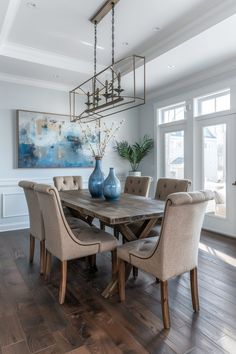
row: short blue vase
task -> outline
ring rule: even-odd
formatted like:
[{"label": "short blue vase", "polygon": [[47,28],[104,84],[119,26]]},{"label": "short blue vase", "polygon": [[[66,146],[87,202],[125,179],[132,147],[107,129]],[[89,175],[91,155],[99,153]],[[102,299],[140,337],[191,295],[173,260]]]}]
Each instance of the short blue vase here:
[{"label": "short blue vase", "polygon": [[110,171],[108,177],[105,179],[104,184],[103,192],[104,196],[107,200],[117,200],[120,198],[121,190],[121,185],[119,180],[116,176],[115,173],[114,168],[110,168]]},{"label": "short blue vase", "polygon": [[103,196],[103,189],[104,179],[104,175],[101,169],[101,157],[96,156],[95,159],[96,160],[95,165],[94,171],[92,173],[89,178],[89,182],[88,185],[89,191],[93,199],[94,198],[102,198]]}]

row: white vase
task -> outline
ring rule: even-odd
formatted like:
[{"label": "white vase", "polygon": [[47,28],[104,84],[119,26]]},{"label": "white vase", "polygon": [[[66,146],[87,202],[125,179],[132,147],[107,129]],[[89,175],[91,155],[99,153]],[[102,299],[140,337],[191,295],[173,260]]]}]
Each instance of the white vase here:
[{"label": "white vase", "polygon": [[141,171],[129,171],[129,176],[133,176],[140,177],[141,175]]}]

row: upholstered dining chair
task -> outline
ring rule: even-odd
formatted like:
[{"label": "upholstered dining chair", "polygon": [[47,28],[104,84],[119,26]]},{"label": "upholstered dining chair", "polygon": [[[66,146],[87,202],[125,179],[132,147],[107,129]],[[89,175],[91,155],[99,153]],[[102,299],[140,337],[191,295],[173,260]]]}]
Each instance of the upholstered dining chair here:
[{"label": "upholstered dining chair", "polygon": [[[64,191],[74,190],[78,190],[83,188],[83,180],[82,176],[54,176],[53,179],[54,185],[59,192]],[[65,215],[68,216],[72,216],[76,218],[78,218],[90,224],[92,223],[92,219],[82,215],[82,214],[75,210],[73,210],[65,206],[63,206],[63,210]]]},{"label": "upholstered dining chair", "polygon": [[[124,193],[126,193],[135,195],[139,196],[148,197],[149,192],[151,183],[152,181],[152,177],[148,176],[127,176],[125,182],[124,189]],[[118,230],[115,226],[113,229],[114,233],[115,238],[119,238],[119,232]],[[105,226],[109,226],[102,222],[100,222],[100,228],[105,231]]]},{"label": "upholstered dining chair", "polygon": [[[191,187],[191,181],[186,179],[179,179],[163,178],[159,178],[157,182],[157,184],[155,194],[155,199],[163,201],[166,201],[168,195],[173,193],[180,192],[187,192],[189,188],[190,185]],[[149,233],[149,237],[154,237],[159,235],[160,233],[162,217],[160,217],[157,221],[156,225],[151,229]],[[142,222],[135,222],[130,225],[130,229],[136,234],[142,225]],[[134,277],[138,277],[138,270],[134,268],[133,273]]]},{"label": "upholstered dining chair", "polygon": [[[35,243],[35,239],[38,239],[40,242],[40,274],[44,274],[45,256],[45,236],[43,220],[37,195],[35,191],[35,187],[37,183],[29,181],[20,181],[18,185],[23,188],[26,199],[27,204],[29,213],[30,227],[30,250],[29,259],[32,264],[34,257]],[[71,229],[75,228],[88,226],[87,224],[81,220],[78,219],[70,215],[66,216],[66,217]]]},{"label": "upholstered dining chair", "polygon": [[82,176],[55,176],[57,177],[53,177],[53,180],[54,184],[58,191],[73,190],[78,190],[83,188],[83,183]]},{"label": "upholstered dining chair", "polygon": [[107,251],[112,251],[112,271],[114,275],[117,270],[117,264],[116,251],[117,241],[113,236],[92,226],[85,224],[85,227],[81,227],[77,229],[71,229],[66,221],[58,192],[56,188],[48,185],[37,184],[35,187],[38,197],[44,223],[46,247],[46,277],[50,275],[51,261],[51,255],[53,255],[61,261],[61,273],[59,297],[59,303],[63,304],[65,299],[67,276],[67,261]]},{"label": "upholstered dining chair", "polygon": [[127,176],[125,183],[124,189],[124,193],[133,194],[139,196],[148,197],[149,192],[151,183],[152,181],[152,177],[146,176]]},{"label": "upholstered dining chair", "polygon": [[31,264],[34,258],[35,240],[37,238],[40,242],[40,274],[43,274],[44,270],[45,250],[45,239],[44,228],[41,213],[37,196],[34,190],[35,183],[28,181],[20,181],[18,185],[23,188],[26,199],[27,204],[29,213],[30,229],[30,248],[29,259]]},{"label": "upholstered dining chair", "polygon": [[[182,192],[186,192],[188,191],[190,186],[191,186],[191,181],[187,179],[161,178],[159,178],[157,182],[155,194],[155,199],[163,201],[166,201],[167,198],[170,194],[175,193]],[[160,217],[157,222],[157,223],[150,232],[150,236],[156,236],[160,234],[160,226],[162,221],[162,217]]]},{"label": "upholstered dining chair", "polygon": [[126,262],[151,274],[160,279],[161,299],[163,322],[166,329],[170,328],[170,321],[168,301],[168,280],[183,273],[190,271],[190,277],[192,301],[194,311],[199,311],[199,304],[197,278],[198,250],[200,235],[207,203],[207,202],[215,197],[211,191],[203,191],[199,192],[193,192],[189,193],[185,192],[176,193],[168,195],[165,208],[160,237],[158,238],[153,237],[145,239],[129,242],[117,248],[117,252],[119,264],[119,294],[121,302],[125,300],[125,270]]},{"label": "upholstered dining chair", "polygon": [[191,185],[191,181],[187,179],[181,179],[163,178],[159,178],[157,182],[155,195],[155,199],[159,200],[164,201],[166,200],[169,194],[180,192],[187,192],[189,188]]}]

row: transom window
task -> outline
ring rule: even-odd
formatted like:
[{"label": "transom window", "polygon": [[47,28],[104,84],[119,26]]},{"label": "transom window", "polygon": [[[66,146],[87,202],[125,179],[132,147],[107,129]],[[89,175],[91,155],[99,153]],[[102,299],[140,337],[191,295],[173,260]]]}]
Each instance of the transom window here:
[{"label": "transom window", "polygon": [[227,89],[222,91],[209,94],[201,97],[195,98],[195,116],[198,116],[210,114],[227,110],[230,110],[230,89]]},{"label": "transom window", "polygon": [[159,124],[163,124],[181,120],[185,119],[185,116],[186,106],[185,102],[182,102],[180,103],[159,109]]}]

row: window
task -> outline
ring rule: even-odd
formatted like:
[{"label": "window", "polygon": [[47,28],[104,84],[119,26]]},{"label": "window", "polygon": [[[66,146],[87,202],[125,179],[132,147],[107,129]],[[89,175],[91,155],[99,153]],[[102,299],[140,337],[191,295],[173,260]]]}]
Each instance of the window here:
[{"label": "window", "polygon": [[216,92],[205,96],[199,97],[195,99],[195,116],[198,116],[210,114],[227,110],[230,110],[230,89],[225,90],[220,92]]},{"label": "window", "polygon": [[204,189],[208,189],[214,191],[215,196],[215,200],[208,203],[208,207],[207,212],[217,216],[226,217],[226,124],[218,124],[220,125],[209,126],[203,127],[204,156]]},{"label": "window", "polygon": [[184,178],[184,132],[185,131],[182,130],[173,132],[167,133],[165,133],[165,177],[171,178],[175,178],[179,179]]},{"label": "window", "polygon": [[185,114],[186,106],[185,102],[183,102],[177,104],[159,109],[159,124],[169,123],[170,122],[177,121],[185,119]]}]

